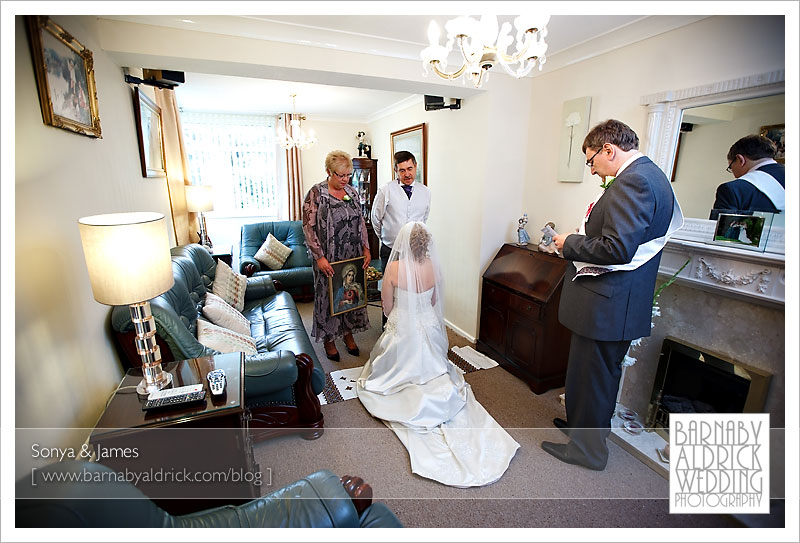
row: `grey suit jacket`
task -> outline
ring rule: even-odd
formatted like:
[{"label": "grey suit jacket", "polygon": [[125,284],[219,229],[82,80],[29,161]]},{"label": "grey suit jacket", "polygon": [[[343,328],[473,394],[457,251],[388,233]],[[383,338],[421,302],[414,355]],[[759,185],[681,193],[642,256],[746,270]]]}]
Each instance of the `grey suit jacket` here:
[{"label": "grey suit jacket", "polygon": [[[623,264],[631,261],[639,245],[664,235],[671,221],[674,203],[674,195],[665,174],[647,157],[639,157],[622,172],[595,205],[585,226],[586,235],[571,235],[567,237],[562,252],[565,258],[597,265]],[[588,338],[605,341],[630,340],[650,335],[651,310],[657,272],[661,257],[661,252],[636,270],[610,272],[597,276],[582,276],[573,281],[576,271],[573,265],[568,266],[562,292],[558,320],[573,332]]]}]

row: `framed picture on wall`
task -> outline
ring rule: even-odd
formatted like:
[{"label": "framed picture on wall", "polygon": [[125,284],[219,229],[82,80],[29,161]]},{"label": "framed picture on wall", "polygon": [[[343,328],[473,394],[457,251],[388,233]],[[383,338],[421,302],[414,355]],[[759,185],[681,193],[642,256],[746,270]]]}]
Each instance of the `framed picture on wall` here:
[{"label": "framed picture on wall", "polygon": [[771,140],[776,144],[777,152],[774,158],[778,163],[785,163],[785,124],[778,124],[774,125],[770,125],[762,126],[760,130],[760,135]]},{"label": "framed picture on wall", "polygon": [[79,43],[72,35],[46,16],[27,16],[25,17],[43,120],[45,124],[95,138],[102,138],[94,73],[92,52]]},{"label": "framed picture on wall", "polygon": [[407,151],[412,153],[416,159],[417,163],[417,172],[415,181],[427,185],[427,178],[426,171],[427,167],[426,152],[427,147],[426,134],[426,123],[422,123],[417,125],[394,132],[390,133],[391,143],[391,169],[392,167],[391,179],[394,179],[394,154],[399,151]]},{"label": "framed picture on wall", "polygon": [[329,263],[334,271],[333,276],[328,278],[330,307],[331,316],[334,316],[367,306],[365,270],[363,268],[364,256],[358,258]]},{"label": "framed picture on wall", "polygon": [[588,132],[591,97],[583,97],[563,102],[559,142],[557,180],[561,182],[582,182],[584,174],[586,158],[581,149],[584,138]]},{"label": "framed picture on wall", "polygon": [[162,127],[161,108],[147,96],[136,87],[134,93],[134,107],[142,173],[143,177],[166,177],[165,160]]}]

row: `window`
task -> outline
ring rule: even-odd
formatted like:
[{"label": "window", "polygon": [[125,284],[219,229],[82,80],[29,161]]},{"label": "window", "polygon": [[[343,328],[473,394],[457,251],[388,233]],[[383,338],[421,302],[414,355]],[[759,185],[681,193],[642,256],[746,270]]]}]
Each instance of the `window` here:
[{"label": "window", "polygon": [[212,185],[214,189],[214,217],[259,216],[277,217],[281,214],[279,208],[283,205],[278,182],[278,148],[274,139],[276,118],[268,115],[195,112],[184,111],[180,114],[192,184]]}]

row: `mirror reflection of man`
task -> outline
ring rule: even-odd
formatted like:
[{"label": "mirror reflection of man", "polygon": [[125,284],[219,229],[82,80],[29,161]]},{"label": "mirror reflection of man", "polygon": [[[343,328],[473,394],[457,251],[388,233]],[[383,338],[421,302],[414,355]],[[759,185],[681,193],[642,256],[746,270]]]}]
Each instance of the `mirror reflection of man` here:
[{"label": "mirror reflection of man", "polygon": [[746,211],[756,211],[774,213],[785,212],[785,167],[774,160],[777,149],[775,144],[768,138],[758,135],[749,135],[740,139],[732,145],[727,155],[729,164],[726,170],[734,175],[737,179],[722,184],[717,188],[715,200],[709,219],[716,220],[720,211],[731,211],[735,213]]},{"label": "mirror reflection of man", "polygon": [[[395,180],[384,185],[379,189],[375,197],[371,213],[371,220],[374,231],[381,243],[379,254],[383,272],[385,272],[393,244],[401,228],[409,222],[417,221],[426,222],[430,212],[431,194],[429,188],[423,184],[415,182],[417,171],[417,161],[413,154],[407,151],[399,151],[394,154],[394,162]],[[384,325],[387,317],[383,315]]]}]

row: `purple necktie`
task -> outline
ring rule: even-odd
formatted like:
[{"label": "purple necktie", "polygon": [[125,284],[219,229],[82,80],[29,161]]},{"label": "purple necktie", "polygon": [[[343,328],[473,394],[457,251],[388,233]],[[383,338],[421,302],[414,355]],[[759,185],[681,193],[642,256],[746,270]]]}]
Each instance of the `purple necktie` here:
[{"label": "purple necktie", "polygon": [[408,199],[410,199],[412,194],[412,186],[410,185],[400,184],[407,195]]}]

